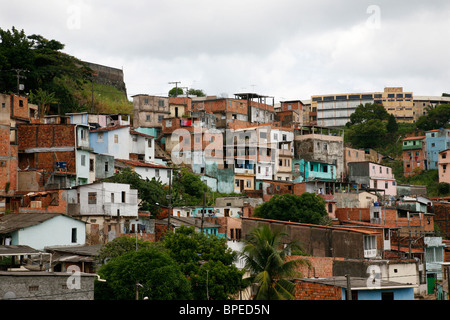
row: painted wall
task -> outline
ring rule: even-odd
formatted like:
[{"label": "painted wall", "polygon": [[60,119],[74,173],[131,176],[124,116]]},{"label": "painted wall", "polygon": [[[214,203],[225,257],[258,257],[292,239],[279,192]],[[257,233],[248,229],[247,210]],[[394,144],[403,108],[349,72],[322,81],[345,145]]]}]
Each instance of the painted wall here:
[{"label": "painted wall", "polygon": [[438,169],[438,157],[440,152],[450,147],[450,129],[445,129],[443,130],[435,130],[429,131],[425,133],[426,137],[426,144],[427,166],[428,169]]},{"label": "painted wall", "polygon": [[[394,295],[394,300],[414,300],[414,288],[399,288],[397,289],[382,289],[362,290],[358,290],[358,300],[382,300],[382,293],[387,292],[392,292]],[[342,292],[343,300],[346,300],[346,289],[343,287]]]},{"label": "painted wall", "polygon": [[[26,245],[38,250],[43,250],[46,246],[79,245],[84,245],[86,238],[86,227],[85,223],[75,219],[61,215],[37,225],[22,229],[15,232],[12,238],[12,245]],[[72,229],[76,227],[76,242],[72,243]]]}]

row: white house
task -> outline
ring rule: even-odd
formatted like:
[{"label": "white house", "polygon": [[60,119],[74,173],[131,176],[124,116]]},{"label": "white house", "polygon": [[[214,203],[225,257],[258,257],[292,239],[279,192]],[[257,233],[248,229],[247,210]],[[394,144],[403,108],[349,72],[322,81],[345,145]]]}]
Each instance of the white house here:
[{"label": "white house", "polygon": [[10,214],[0,217],[0,233],[1,243],[12,245],[25,245],[38,250],[44,250],[45,247],[52,246],[61,246],[84,245],[86,242],[86,223],[63,214],[43,213],[20,213],[18,214]]},{"label": "white house", "polygon": [[119,125],[112,127],[106,127],[95,129],[90,131],[89,135],[90,145],[94,152],[102,154],[111,155],[118,159],[129,159],[130,153],[130,125]]},{"label": "white house", "polygon": [[137,217],[138,213],[138,190],[131,189],[129,184],[114,183],[108,182],[95,182],[95,183],[79,186],[75,189],[68,191],[68,202],[71,215],[88,216],[94,215],[97,216],[120,217]]},{"label": "white house", "polygon": [[137,155],[138,159],[147,162],[151,162],[155,161],[155,152],[154,137],[143,133],[137,132],[139,131],[130,130],[130,147],[129,154]]},{"label": "white house", "polygon": [[129,167],[141,176],[142,179],[147,179],[152,180],[152,178],[159,180],[164,184],[168,185],[170,178],[172,174],[172,168],[157,163],[147,162],[143,162],[134,160],[115,159],[116,163],[118,163],[117,167],[120,165]]}]

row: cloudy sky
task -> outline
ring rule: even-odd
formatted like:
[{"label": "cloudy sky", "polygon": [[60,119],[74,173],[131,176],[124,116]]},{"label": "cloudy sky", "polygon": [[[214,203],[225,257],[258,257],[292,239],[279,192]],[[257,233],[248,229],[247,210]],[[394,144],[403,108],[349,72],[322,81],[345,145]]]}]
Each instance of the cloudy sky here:
[{"label": "cloudy sky", "polygon": [[415,0],[378,1],[354,0],[343,1],[327,0],[133,0],[126,1],[112,0],[39,0],[0,0],[0,28],[10,30],[13,26],[29,35],[38,33],[48,39],[55,39],[65,44],[64,52],[86,61],[123,69],[129,97],[135,94],[165,95],[174,86],[168,82],[181,82],[179,86],[204,90],[206,94],[233,97],[234,93],[251,92],[274,97],[275,102],[293,99],[307,99],[316,94],[381,91],[388,86],[399,86],[418,95],[440,95],[444,92],[450,92],[450,0],[419,1]]}]

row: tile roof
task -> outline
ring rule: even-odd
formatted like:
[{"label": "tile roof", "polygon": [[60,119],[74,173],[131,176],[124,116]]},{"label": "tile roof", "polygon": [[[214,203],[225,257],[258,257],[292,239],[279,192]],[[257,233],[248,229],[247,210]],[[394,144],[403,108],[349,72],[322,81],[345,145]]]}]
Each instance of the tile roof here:
[{"label": "tile roof", "polygon": [[155,163],[145,162],[140,161],[136,160],[129,160],[119,159],[115,159],[115,160],[134,167],[146,167],[157,168],[170,169],[170,167]]},{"label": "tile roof", "polygon": [[119,126],[104,127],[96,129],[90,130],[90,132],[99,132],[110,131],[127,127],[130,127],[130,125],[117,125]]}]

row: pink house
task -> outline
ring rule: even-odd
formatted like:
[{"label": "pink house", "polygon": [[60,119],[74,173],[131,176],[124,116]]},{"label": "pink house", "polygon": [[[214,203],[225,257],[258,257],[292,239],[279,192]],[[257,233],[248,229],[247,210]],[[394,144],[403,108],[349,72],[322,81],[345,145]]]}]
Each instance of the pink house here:
[{"label": "pink house", "polygon": [[440,152],[439,151],[438,163],[438,167],[439,183],[443,182],[450,183],[450,149],[447,149]]},{"label": "pink house", "polygon": [[352,162],[348,163],[349,171],[349,182],[357,184],[362,189],[374,191],[387,196],[396,196],[397,192],[397,188],[395,178],[391,168],[374,162],[365,161],[367,162]]}]

